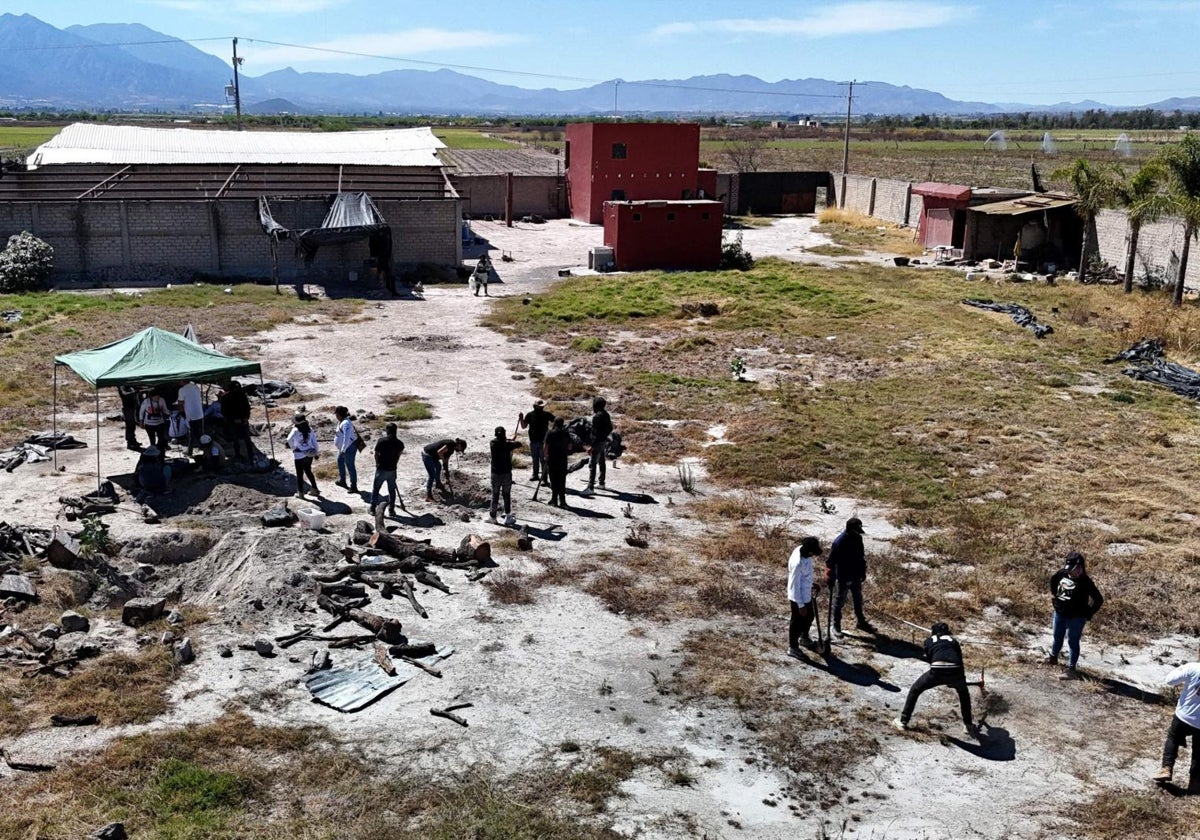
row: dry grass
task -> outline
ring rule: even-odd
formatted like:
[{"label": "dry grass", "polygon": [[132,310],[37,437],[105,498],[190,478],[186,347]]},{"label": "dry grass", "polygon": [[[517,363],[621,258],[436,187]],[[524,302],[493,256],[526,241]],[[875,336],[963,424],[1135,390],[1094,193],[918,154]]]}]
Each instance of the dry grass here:
[{"label": "dry grass", "polygon": [[533,584],[533,580],[527,575],[510,570],[502,570],[489,575],[483,582],[492,603],[510,605],[527,605],[536,602],[536,588]]},{"label": "dry grass", "polygon": [[535,770],[502,777],[481,766],[443,782],[419,777],[400,766],[384,768],[341,746],[333,734],[321,728],[259,727],[243,714],[229,714],[211,724],[138,736],[116,742],[97,755],[3,787],[0,836],[74,840],[110,821],[122,820],[131,836],[174,838],[231,837],[383,840],[387,838],[515,838],[519,840],[598,840],[616,837],[599,814],[608,800],[620,794],[620,784],[640,767],[655,767],[670,775],[685,771],[674,754],[641,755],[605,747],[577,749],[558,759],[550,758]]},{"label": "dry grass", "polygon": [[1162,792],[1126,792],[1122,793],[1104,792],[1090,801],[1079,806],[1071,815],[1078,836],[1103,840],[1122,840],[1133,837],[1194,837],[1196,824],[1200,819],[1200,803],[1194,799],[1172,798]]},{"label": "dry grass", "polygon": [[[915,240],[915,231],[911,228],[906,228],[849,210],[829,207],[821,210],[818,215],[819,224],[812,229],[816,232],[830,236],[836,244],[846,250],[846,254],[832,253],[829,256],[857,255],[869,250],[912,256],[920,256],[924,249]],[[822,253],[816,249],[807,249],[817,253]]]}]

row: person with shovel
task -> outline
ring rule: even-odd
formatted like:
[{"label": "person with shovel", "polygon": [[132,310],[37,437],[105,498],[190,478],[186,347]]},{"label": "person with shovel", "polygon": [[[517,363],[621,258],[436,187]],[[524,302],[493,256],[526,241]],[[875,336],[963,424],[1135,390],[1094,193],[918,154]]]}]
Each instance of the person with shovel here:
[{"label": "person with shovel", "polygon": [[1153,781],[1161,785],[1168,784],[1171,780],[1179,748],[1186,745],[1187,738],[1191,737],[1190,769],[1188,791],[1192,794],[1200,793],[1200,744],[1197,740],[1200,736],[1200,661],[1185,664],[1173,670],[1166,678],[1166,684],[1174,686],[1182,686],[1173,717],[1168,730],[1163,750],[1161,769],[1153,776]]},{"label": "person with shovel", "polygon": [[452,453],[465,451],[466,441],[460,438],[454,439],[446,438],[424,445],[422,452],[422,462],[427,472],[426,495],[425,502],[434,502],[432,492],[434,487],[445,493],[446,489],[441,480],[444,471],[447,481],[450,475],[449,458]]},{"label": "person with shovel", "polygon": [[1049,586],[1054,610],[1052,626],[1053,640],[1051,651],[1044,664],[1056,666],[1065,638],[1069,649],[1068,667],[1062,679],[1080,679],[1076,668],[1080,653],[1080,643],[1085,624],[1098,612],[1103,603],[1103,597],[1094,582],[1087,573],[1084,556],[1075,550],[1066,555],[1063,567],[1052,576]]},{"label": "person with shovel", "polygon": [[820,586],[814,582],[813,559],[821,556],[823,552],[819,540],[813,535],[803,539],[798,547],[793,550],[788,561],[788,594],[790,610],[790,618],[788,636],[788,655],[800,659],[800,643],[810,650],[817,650],[817,645],[810,637],[810,631],[817,608],[816,601]]},{"label": "person with shovel", "polygon": [[494,437],[490,443],[490,464],[491,500],[489,518],[492,523],[497,523],[499,501],[502,496],[505,516],[504,525],[511,526],[516,523],[511,511],[512,462],[512,453],[523,445],[519,441],[508,439],[505,427],[497,426],[494,431]]},{"label": "person with shovel", "polygon": [[899,731],[906,731],[917,701],[926,690],[939,686],[949,686],[955,689],[959,698],[963,734],[973,738],[976,733],[972,718],[971,700],[965,674],[961,646],[951,634],[949,626],[940,621],[932,625],[929,638],[924,643],[923,658],[930,663],[930,668],[915,681],[908,692],[901,715],[892,722]]}]

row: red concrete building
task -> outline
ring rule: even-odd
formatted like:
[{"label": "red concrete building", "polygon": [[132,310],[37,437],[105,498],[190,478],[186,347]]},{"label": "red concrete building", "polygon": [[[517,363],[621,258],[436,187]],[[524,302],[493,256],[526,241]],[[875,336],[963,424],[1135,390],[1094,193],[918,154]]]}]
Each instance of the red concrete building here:
[{"label": "red concrete building", "polygon": [[604,244],[614,250],[614,262],[616,270],[678,269],[709,270],[718,268],[721,260],[723,213],[723,203],[711,200],[659,201],[609,201],[604,204]]},{"label": "red concrete building", "polygon": [[942,246],[963,247],[967,210],[972,198],[972,189],[968,186],[930,182],[924,182],[912,188],[912,194],[921,196],[923,200],[918,225],[918,240],[927,249]]},{"label": "red concrete building", "polygon": [[566,128],[565,163],[568,198],[571,216],[580,221],[597,224],[604,219],[603,203],[610,201],[683,200],[712,197],[716,187],[716,171],[699,169],[700,126],[693,124],[651,123],[573,123]]}]

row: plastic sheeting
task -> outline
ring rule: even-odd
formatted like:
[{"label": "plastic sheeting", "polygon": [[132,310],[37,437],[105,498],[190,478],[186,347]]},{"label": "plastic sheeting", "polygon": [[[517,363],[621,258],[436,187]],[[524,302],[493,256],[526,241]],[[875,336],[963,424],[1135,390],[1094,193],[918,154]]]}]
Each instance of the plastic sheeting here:
[{"label": "plastic sheeting", "polygon": [[1134,345],[1130,348],[1105,361],[1107,363],[1122,361],[1135,362],[1133,366],[1127,367],[1121,372],[1136,380],[1152,382],[1168,388],[1176,394],[1194,400],[1200,401],[1200,373],[1166,359],[1161,341],[1154,339],[1148,339]]},{"label": "plastic sheeting", "polygon": [[1054,332],[1052,326],[1039,323],[1030,310],[1018,304],[1013,303],[999,304],[983,300],[966,298],[960,301],[965,305],[986,310],[1008,314],[1016,324],[1032,331],[1036,338],[1040,339]]},{"label": "plastic sheeting", "polygon": [[101,347],[57,356],[54,363],[69,367],[90,385],[97,388],[129,384],[152,385],[184,381],[192,378],[207,382],[232,376],[262,373],[259,363],[239,359],[199,345],[179,335],[152,326],[126,338]]},{"label": "plastic sheeting", "polygon": [[320,246],[368,238],[369,253],[381,269],[390,269],[392,248],[391,230],[368,194],[364,192],[336,194],[320,227],[300,230],[291,230],[278,223],[273,217],[268,196],[259,196],[259,216],[264,232],[277,243],[284,240],[294,241],[306,267],[312,265]]}]

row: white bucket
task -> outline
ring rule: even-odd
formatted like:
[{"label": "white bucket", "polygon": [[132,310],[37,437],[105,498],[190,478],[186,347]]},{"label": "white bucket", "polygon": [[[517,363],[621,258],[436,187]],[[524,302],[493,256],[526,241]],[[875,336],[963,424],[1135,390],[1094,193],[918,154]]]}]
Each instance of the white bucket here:
[{"label": "white bucket", "polygon": [[326,517],[323,511],[313,508],[297,510],[297,516],[299,520],[301,528],[311,530],[319,530],[324,526]]}]

